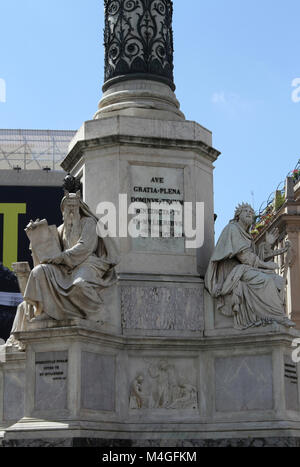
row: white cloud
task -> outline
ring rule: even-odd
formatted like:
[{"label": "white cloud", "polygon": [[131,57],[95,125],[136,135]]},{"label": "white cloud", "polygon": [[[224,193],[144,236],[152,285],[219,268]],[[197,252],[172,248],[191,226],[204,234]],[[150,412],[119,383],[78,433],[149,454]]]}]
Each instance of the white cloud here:
[{"label": "white cloud", "polygon": [[243,112],[249,112],[253,111],[260,102],[258,101],[251,101],[241,97],[238,93],[226,93],[223,91],[213,93],[211,100],[213,104],[221,108],[231,116],[234,117]]},{"label": "white cloud", "polygon": [[0,103],[5,103],[6,101],[6,84],[5,80],[0,78]]},{"label": "white cloud", "polygon": [[215,104],[224,103],[226,102],[225,97],[225,93],[223,92],[215,92],[212,97],[212,102]]},{"label": "white cloud", "polygon": [[300,78],[295,78],[292,83],[292,87],[293,87],[297,88],[292,92],[292,101],[295,103],[299,103],[300,101]]}]

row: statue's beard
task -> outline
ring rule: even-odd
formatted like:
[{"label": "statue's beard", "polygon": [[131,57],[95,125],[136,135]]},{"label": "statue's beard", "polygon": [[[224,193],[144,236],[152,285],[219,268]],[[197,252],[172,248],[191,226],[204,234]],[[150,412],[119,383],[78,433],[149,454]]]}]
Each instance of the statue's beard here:
[{"label": "statue's beard", "polygon": [[81,234],[80,221],[80,214],[76,215],[71,214],[64,218],[64,228],[63,239],[64,245],[66,249],[70,249],[76,245],[79,239]]}]

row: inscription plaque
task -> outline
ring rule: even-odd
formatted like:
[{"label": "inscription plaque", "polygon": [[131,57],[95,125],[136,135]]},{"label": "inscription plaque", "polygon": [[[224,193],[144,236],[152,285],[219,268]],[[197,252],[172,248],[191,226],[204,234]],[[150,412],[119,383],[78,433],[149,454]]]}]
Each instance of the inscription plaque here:
[{"label": "inscription plaque", "polygon": [[138,202],[146,204],[148,208],[139,212],[146,217],[139,222],[138,220],[134,221],[139,224],[140,234],[138,238],[133,239],[133,249],[142,251],[179,252],[185,253],[185,246],[183,232],[183,215],[184,193],[184,170],[180,168],[145,166],[136,165],[131,167],[131,197],[130,202],[134,203]]},{"label": "inscription plaque", "polygon": [[203,290],[202,286],[185,288],[178,285],[174,287],[121,287],[121,302],[122,316],[124,329],[162,330],[173,331],[180,331],[184,332],[189,331],[199,332],[204,328],[203,309]]},{"label": "inscription plaque", "polygon": [[286,406],[286,410],[293,410],[298,411],[299,409],[298,380],[297,365],[292,361],[290,357],[286,355],[284,359],[285,364],[284,366],[285,384]]},{"label": "inscription plaque", "polygon": [[68,351],[63,351],[61,352],[45,352],[36,354],[35,365],[35,410],[48,410],[67,409],[67,392],[68,370]]}]

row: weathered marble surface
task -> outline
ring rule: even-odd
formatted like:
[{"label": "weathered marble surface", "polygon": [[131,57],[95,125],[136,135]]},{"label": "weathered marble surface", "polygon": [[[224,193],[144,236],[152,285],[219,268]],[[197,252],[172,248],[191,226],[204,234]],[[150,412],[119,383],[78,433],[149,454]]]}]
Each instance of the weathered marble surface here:
[{"label": "weathered marble surface", "polygon": [[[110,433],[109,438],[132,438],[134,444],[139,437],[141,447],[144,439],[200,439],[199,443],[209,444],[204,438],[210,439],[215,433],[222,438],[253,439],[259,430],[261,438],[272,438],[286,435],[300,438],[300,411],[295,408],[295,395],[285,383],[287,370],[284,359],[292,349],[292,340],[299,337],[298,331],[281,328],[268,332],[246,331],[241,338],[240,331],[228,330],[226,336],[198,337],[134,337],[105,334],[99,326],[88,326],[87,320],[75,321],[70,325],[66,322],[61,326],[38,328],[36,322],[33,329],[22,336],[27,345],[26,354],[22,353],[23,361],[27,355],[25,409],[26,417],[8,428],[4,436],[5,442],[21,440],[28,438],[49,440],[50,433],[57,432],[56,438],[72,439],[76,436],[87,439],[94,437],[101,439]],[[47,372],[45,366],[55,366],[53,361],[64,360],[68,349],[67,380],[47,381],[44,388],[39,384],[36,390],[36,372]],[[1,377],[19,364],[19,354],[6,353],[9,361],[0,366],[0,397],[2,392]],[[65,391],[59,392],[65,381],[69,381]],[[0,423],[6,429],[7,425]]]},{"label": "weathered marble surface", "polygon": [[81,408],[96,411],[114,411],[115,409],[116,386],[115,363],[115,358],[112,356],[107,356],[89,352],[83,352],[81,359]]},{"label": "weathered marble surface", "polygon": [[123,325],[124,329],[157,330],[197,331],[204,329],[203,304],[203,287],[186,287],[169,285],[169,287],[144,287],[122,286],[121,291],[121,305]]},{"label": "weathered marble surface", "polygon": [[117,83],[109,87],[104,93],[102,98],[99,103],[99,108],[94,117],[97,121],[99,118],[101,123],[110,117],[119,116],[128,116],[138,118],[152,118],[162,122],[166,121],[169,122],[180,123],[185,121],[185,117],[180,109],[180,105],[174,93],[168,85],[154,81],[140,79],[138,80],[129,80]]},{"label": "weathered marble surface", "polygon": [[215,360],[216,384],[216,410],[219,412],[235,412],[259,410],[272,410],[273,403],[272,355],[261,355],[255,356],[242,356],[223,358],[219,358]]},{"label": "weathered marble surface", "polygon": [[15,421],[21,419],[24,415],[25,399],[25,390],[24,392],[25,384],[25,372],[22,370],[10,370],[5,373],[4,378],[3,411],[3,417],[4,421],[9,422]]}]

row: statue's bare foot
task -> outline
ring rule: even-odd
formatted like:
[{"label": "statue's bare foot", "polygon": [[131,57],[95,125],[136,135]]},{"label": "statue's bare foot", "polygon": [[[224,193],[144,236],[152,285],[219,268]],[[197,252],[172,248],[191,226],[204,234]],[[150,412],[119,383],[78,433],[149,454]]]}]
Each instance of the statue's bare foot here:
[{"label": "statue's bare foot", "polygon": [[48,320],[52,319],[45,313],[40,314],[42,315],[37,316],[30,320],[31,323],[42,321]]}]

